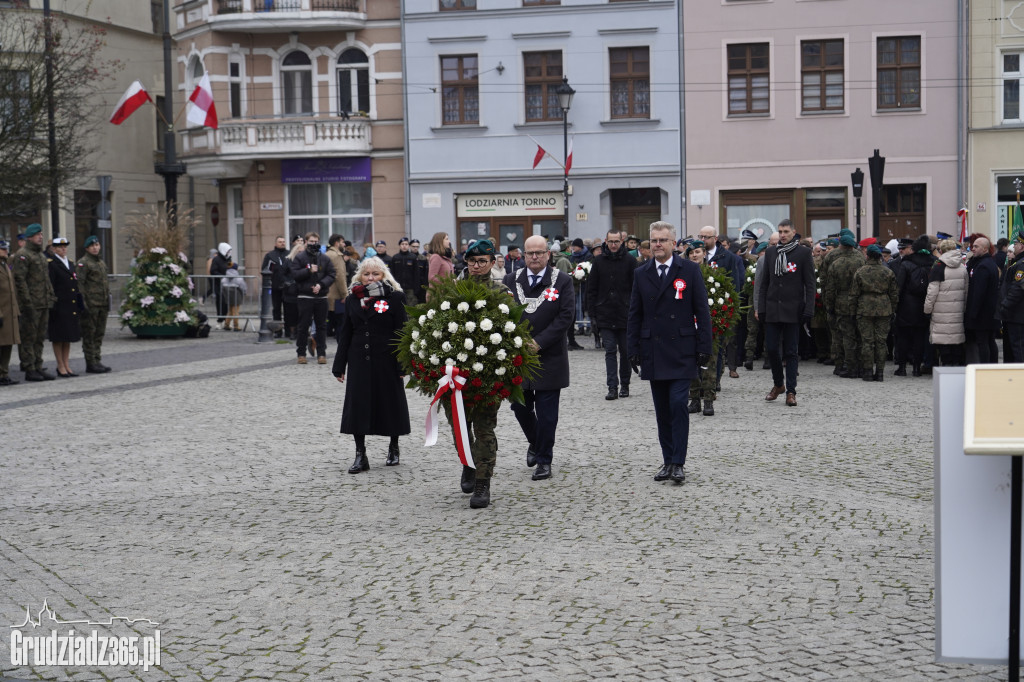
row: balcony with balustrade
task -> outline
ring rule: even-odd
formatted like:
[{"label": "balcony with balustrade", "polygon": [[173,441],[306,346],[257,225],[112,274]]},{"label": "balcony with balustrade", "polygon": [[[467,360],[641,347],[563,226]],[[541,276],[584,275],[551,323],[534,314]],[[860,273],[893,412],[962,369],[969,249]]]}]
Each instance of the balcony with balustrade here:
[{"label": "balcony with balustrade", "polygon": [[372,151],[370,120],[355,118],[349,119],[334,117],[311,117],[307,119],[242,119],[223,121],[217,130],[207,128],[187,130],[181,133],[182,160],[188,165],[189,174],[196,177],[233,177],[244,176],[252,162],[271,158],[296,158],[326,156],[366,156]]},{"label": "balcony with balustrade", "polygon": [[326,25],[332,30],[346,31],[364,29],[367,21],[366,4],[371,0],[211,0],[213,8],[206,21],[211,29],[222,31],[242,31],[252,33],[275,33],[304,30],[323,30]]}]

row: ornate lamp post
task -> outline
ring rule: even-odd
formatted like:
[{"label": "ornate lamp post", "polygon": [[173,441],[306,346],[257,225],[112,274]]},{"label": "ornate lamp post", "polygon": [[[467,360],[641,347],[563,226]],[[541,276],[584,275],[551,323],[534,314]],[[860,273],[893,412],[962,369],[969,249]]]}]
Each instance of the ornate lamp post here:
[{"label": "ornate lamp post", "polygon": [[572,103],[575,91],[568,83],[567,77],[563,76],[563,81],[554,89],[558,99],[559,105],[562,110],[563,126],[563,160],[564,178],[563,189],[564,223],[563,228],[565,237],[568,238],[569,234],[568,226],[569,218],[568,191],[568,152],[567,115]]}]

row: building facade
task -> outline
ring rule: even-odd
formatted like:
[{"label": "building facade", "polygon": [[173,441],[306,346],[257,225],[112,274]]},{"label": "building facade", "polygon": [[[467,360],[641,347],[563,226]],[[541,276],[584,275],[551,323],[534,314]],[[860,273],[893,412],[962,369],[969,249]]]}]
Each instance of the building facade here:
[{"label": "building facade", "polygon": [[[689,234],[708,224],[735,238],[746,226],[769,234],[783,217],[792,219],[800,235],[820,238],[858,225],[850,175],[859,167],[865,174],[860,234],[881,239],[956,230],[958,203],[958,3],[921,0],[722,0],[684,5],[686,108],[686,220]],[[886,158],[879,225],[872,224],[872,196],[867,160],[876,148]]]},{"label": "building facade", "polygon": [[[598,237],[614,227],[645,237],[651,222],[662,219],[677,222],[681,212],[679,113],[678,4],[673,0],[619,2],[602,0],[405,0],[403,17],[408,116],[408,183],[410,234],[424,241],[437,232],[448,232],[455,246],[485,235],[496,239],[503,251],[535,234],[557,237]],[[557,91],[565,81],[575,91],[564,127]],[[571,143],[568,208],[563,201],[566,130]],[[549,153],[533,167],[538,147]]]},{"label": "building facade", "polygon": [[404,234],[404,145],[398,0],[178,0],[175,4],[178,92],[184,102],[205,74],[210,77],[219,121],[219,128],[188,128],[181,131],[181,155],[190,176],[217,183],[218,197],[205,211],[207,218],[216,207],[217,239],[231,243],[236,259],[249,275],[257,273],[263,253],[271,249],[275,238],[317,232],[326,244],[328,235],[337,233],[358,245],[382,239],[392,245]]},{"label": "building facade", "polygon": [[1022,88],[1024,84],[1024,4],[1007,0],[975,0],[970,3],[969,96],[970,108],[968,146],[968,184],[969,230],[985,233],[995,240],[1009,236],[1010,207],[1016,204],[1017,192],[1014,182],[1019,177],[1024,184],[1024,120]]}]

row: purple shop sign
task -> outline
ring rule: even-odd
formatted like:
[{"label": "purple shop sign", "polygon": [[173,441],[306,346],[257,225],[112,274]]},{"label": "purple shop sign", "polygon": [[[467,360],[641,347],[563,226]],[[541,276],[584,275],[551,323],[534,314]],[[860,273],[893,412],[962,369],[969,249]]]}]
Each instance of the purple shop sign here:
[{"label": "purple shop sign", "polygon": [[283,183],[316,183],[339,182],[369,182],[371,178],[371,157],[340,157],[333,158],[284,159],[281,162],[281,178]]}]

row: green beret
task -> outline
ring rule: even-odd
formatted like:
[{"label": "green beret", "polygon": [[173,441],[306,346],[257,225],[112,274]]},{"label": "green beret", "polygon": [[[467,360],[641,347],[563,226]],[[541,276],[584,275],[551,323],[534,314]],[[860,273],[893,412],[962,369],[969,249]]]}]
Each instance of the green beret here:
[{"label": "green beret", "polygon": [[33,223],[28,226],[23,234],[26,238],[31,237],[42,232],[42,226],[37,223]]},{"label": "green beret", "polygon": [[872,255],[881,256],[882,252],[877,244],[872,244],[866,248],[867,254]]},{"label": "green beret", "polygon": [[88,248],[93,244],[98,244],[99,240],[97,236],[91,235],[85,240],[84,244],[84,248]]},{"label": "green beret", "polygon": [[466,251],[466,257],[483,256],[495,257],[496,252],[493,242],[489,239],[482,239],[473,242]]},{"label": "green beret", "polygon": [[760,242],[753,250],[753,254],[758,254],[764,251],[768,248],[768,242]]},{"label": "green beret", "polygon": [[843,230],[848,234],[843,234],[840,238],[839,243],[844,246],[856,247],[858,245],[855,236],[847,230]]},{"label": "green beret", "polygon": [[839,239],[835,238],[831,238],[826,241],[826,246],[831,246],[836,247],[840,245]]},{"label": "green beret", "polygon": [[851,230],[843,228],[845,229],[840,230],[839,235],[840,239],[844,236],[856,237],[855,236],[854,234]]}]

